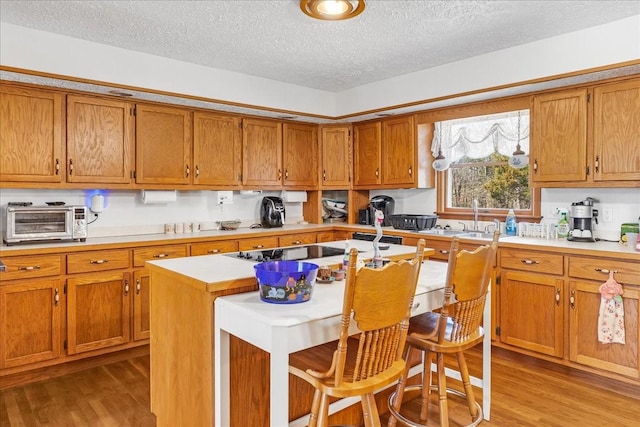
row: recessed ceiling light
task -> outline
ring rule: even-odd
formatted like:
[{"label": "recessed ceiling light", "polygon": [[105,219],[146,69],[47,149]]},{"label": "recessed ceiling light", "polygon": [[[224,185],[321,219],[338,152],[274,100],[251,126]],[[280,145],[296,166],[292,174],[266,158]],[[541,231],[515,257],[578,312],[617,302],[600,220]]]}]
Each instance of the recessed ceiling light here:
[{"label": "recessed ceiling light", "polygon": [[300,9],[307,15],[316,19],[325,20],[342,20],[352,18],[360,14],[365,8],[365,0],[300,0]]}]

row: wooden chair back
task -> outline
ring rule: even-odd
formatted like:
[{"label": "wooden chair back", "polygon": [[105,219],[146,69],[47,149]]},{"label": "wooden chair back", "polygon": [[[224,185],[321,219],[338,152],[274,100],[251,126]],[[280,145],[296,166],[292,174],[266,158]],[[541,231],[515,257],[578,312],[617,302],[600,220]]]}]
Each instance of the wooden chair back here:
[{"label": "wooden chair back", "polygon": [[[358,251],[354,248],[350,251],[341,321],[341,330],[339,342],[332,363],[335,367],[335,386],[340,386],[343,382],[356,382],[371,379],[387,370],[396,362],[401,360],[406,339],[411,309],[423,257],[425,242],[421,238],[413,259],[391,262],[379,269],[364,267],[357,271],[357,259]],[[357,354],[347,354],[347,342],[349,338],[349,328],[352,320],[359,329]]]},{"label": "wooden chair back", "polygon": [[441,318],[438,324],[437,341],[441,343],[447,341],[454,343],[458,343],[477,338],[482,325],[483,313],[497,251],[499,232],[495,231],[491,244],[482,246],[473,251],[459,250],[459,242],[457,237],[453,237],[449,258],[444,304],[441,313]]}]

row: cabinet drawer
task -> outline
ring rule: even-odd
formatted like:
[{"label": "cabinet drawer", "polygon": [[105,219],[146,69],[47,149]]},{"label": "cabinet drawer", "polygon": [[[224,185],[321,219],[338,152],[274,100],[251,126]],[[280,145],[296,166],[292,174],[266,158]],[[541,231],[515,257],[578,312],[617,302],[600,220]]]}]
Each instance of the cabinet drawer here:
[{"label": "cabinet drawer", "polygon": [[166,259],[167,258],[175,258],[188,256],[187,245],[169,245],[167,246],[159,246],[136,249],[133,251],[134,267],[143,267],[146,261]]},{"label": "cabinet drawer", "polygon": [[279,242],[277,237],[268,237],[252,239],[243,239],[238,241],[238,251],[244,251],[270,248],[274,248],[278,247]]},{"label": "cabinet drawer", "polygon": [[3,281],[7,280],[29,278],[48,276],[56,276],[64,273],[62,255],[37,255],[37,256],[3,257],[2,260],[5,265],[5,271],[0,273],[0,277]]},{"label": "cabinet drawer", "polygon": [[305,233],[303,234],[299,234],[283,236],[279,237],[279,244],[281,247],[316,243],[316,233]]},{"label": "cabinet drawer", "polygon": [[549,273],[547,274],[563,275],[564,271],[563,259],[563,255],[533,251],[508,249],[500,251],[500,268],[516,269],[530,272]]},{"label": "cabinet drawer", "polygon": [[594,280],[603,282],[608,279],[609,271],[615,271],[614,277],[616,281],[622,284],[627,284],[640,285],[640,262],[624,261],[602,258],[593,258],[572,256],[569,260],[569,274],[571,277]]},{"label": "cabinet drawer", "polygon": [[125,249],[120,250],[100,251],[73,254],[67,255],[67,268],[68,274],[109,270],[130,268],[130,251]]},{"label": "cabinet drawer", "polygon": [[215,242],[210,242],[191,244],[191,256],[208,255],[224,253],[232,252],[236,252],[238,249],[238,245],[237,241],[219,241]]}]

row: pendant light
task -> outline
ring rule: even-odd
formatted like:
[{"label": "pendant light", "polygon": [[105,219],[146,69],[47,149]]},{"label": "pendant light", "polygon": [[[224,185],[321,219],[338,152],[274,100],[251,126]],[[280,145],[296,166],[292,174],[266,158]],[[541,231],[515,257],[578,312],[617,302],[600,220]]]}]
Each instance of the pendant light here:
[{"label": "pendant light", "polygon": [[521,117],[520,112],[518,112],[517,133],[517,144],[516,149],[513,153],[508,162],[510,166],[514,168],[519,169],[523,168],[527,166],[529,162],[529,157],[521,148],[520,143],[520,139]]},{"label": "pendant light", "polygon": [[343,20],[352,18],[360,14],[365,9],[365,0],[300,0],[300,9],[307,15],[316,19],[325,20]]},{"label": "pendant light", "polygon": [[432,166],[435,171],[444,171],[448,169],[451,163],[442,155],[442,151],[441,149],[442,145],[441,132],[441,125],[437,126],[438,130],[438,156],[433,160]]}]

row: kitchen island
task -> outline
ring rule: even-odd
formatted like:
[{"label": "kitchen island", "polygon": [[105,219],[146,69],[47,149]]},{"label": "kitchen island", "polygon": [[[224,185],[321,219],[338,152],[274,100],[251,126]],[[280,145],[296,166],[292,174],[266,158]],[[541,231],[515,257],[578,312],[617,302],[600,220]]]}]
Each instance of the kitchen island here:
[{"label": "kitchen island", "polygon": [[[151,273],[151,410],[157,415],[158,426],[189,425],[214,425],[214,365],[218,350],[214,344],[216,299],[225,295],[240,294],[229,299],[229,304],[236,298],[256,299],[256,312],[251,316],[224,319],[226,325],[235,324],[249,330],[261,310],[275,310],[280,307],[260,302],[257,296],[253,267],[254,263],[230,255],[211,255],[149,262],[148,267]],[[269,355],[233,336],[229,341],[230,361],[227,371],[234,385],[228,398],[231,402],[231,420],[220,425],[240,425],[234,417],[238,415],[251,416],[253,421],[243,420],[244,425],[265,425],[269,417]],[[341,302],[330,299],[329,295],[340,295],[339,284],[328,285],[317,284],[312,298],[308,303],[299,304],[293,310],[307,309],[322,318],[329,318],[340,313]],[[446,265],[429,262],[423,268],[419,292],[423,294],[431,293],[433,304],[441,303]],[[416,247],[391,244],[389,249],[383,252],[384,256],[394,260],[412,257]],[[350,241],[349,245],[361,251],[360,259],[370,259],[373,254],[372,242]],[[342,255],[308,261],[337,267],[342,261]],[[247,370],[266,362],[266,371],[259,375],[247,375]],[[431,308],[425,297],[424,302],[415,308],[415,315]],[[314,339],[330,340],[336,338],[328,334],[323,336],[314,334]],[[324,246],[344,247],[344,242],[325,243]],[[429,256],[433,250],[427,249],[424,255]],[[323,312],[329,306],[331,312]],[[282,363],[289,364],[286,358]]]}]

